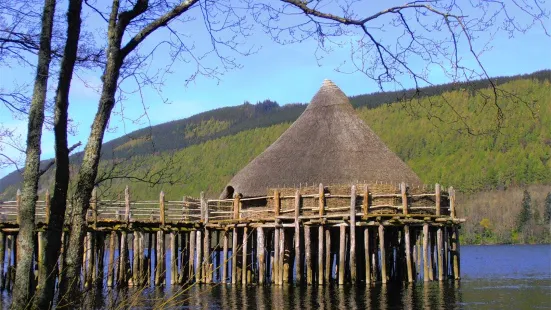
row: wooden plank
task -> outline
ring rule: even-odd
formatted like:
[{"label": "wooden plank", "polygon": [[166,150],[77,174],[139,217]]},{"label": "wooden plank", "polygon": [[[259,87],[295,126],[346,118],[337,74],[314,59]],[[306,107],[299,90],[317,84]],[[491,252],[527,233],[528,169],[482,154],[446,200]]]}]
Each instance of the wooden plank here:
[{"label": "wooden plank", "polygon": [[226,231],[223,231],[223,247],[222,266],[222,270],[221,283],[225,284],[227,280],[227,276],[228,258],[228,240],[228,231],[224,230]]},{"label": "wooden plank", "polygon": [[378,230],[380,256],[381,256],[380,262],[381,268],[381,280],[383,284],[386,284],[388,275],[387,276],[386,261],[386,253],[384,231],[384,227],[383,225],[379,225]]},{"label": "wooden plank", "polygon": [[261,226],[256,229],[257,233],[257,248],[258,272],[258,283],[262,286],[265,282],[266,271],[265,250],[265,243],[264,230]]},{"label": "wooden plank", "polygon": [[306,281],[308,285],[312,284],[313,277],[312,266],[312,261],[311,254],[312,256],[311,239],[311,230],[310,232],[311,227],[307,224],[304,228],[305,253],[306,275]]},{"label": "wooden plank", "polygon": [[356,273],[357,273],[356,260],[356,186],[352,185],[351,189],[350,212],[350,251],[349,249],[350,254],[349,258],[350,272],[352,283],[355,283],[357,278]]},{"label": "wooden plank", "polygon": [[301,247],[300,226],[300,222],[299,218],[300,214],[301,198],[299,189],[295,193],[295,206],[294,229],[294,252],[295,263],[294,261],[295,269],[295,279],[297,283],[301,283],[302,279],[302,262]]},{"label": "wooden plank", "polygon": [[342,225],[340,228],[339,258],[338,273],[338,284],[340,285],[344,285],[345,275],[345,251],[346,243],[345,241],[346,227]]},{"label": "wooden plank", "polygon": [[409,225],[405,225],[404,227],[405,241],[405,253],[406,257],[407,275],[408,282],[411,283],[413,282],[413,274],[411,256],[412,256],[411,252],[410,239],[410,234]]},{"label": "wooden plank", "polygon": [[429,261],[428,248],[428,244],[429,238],[428,234],[429,232],[429,228],[427,223],[426,222],[423,226],[423,274],[424,282],[428,282],[430,280],[429,273],[429,264],[428,259]]},{"label": "wooden plank", "polygon": [[371,282],[371,257],[370,238],[369,227],[364,228],[364,250],[365,256],[365,280],[366,284],[370,284]]}]

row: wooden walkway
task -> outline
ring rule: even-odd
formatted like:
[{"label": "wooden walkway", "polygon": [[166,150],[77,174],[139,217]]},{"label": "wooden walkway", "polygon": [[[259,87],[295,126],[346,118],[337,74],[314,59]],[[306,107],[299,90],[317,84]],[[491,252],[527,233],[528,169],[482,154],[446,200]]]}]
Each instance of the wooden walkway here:
[{"label": "wooden walkway", "polygon": [[[211,199],[187,197],[180,201],[166,201],[162,192],[156,201],[132,201],[129,189],[125,189],[125,200],[99,200],[94,196],[87,214],[88,226],[81,282],[85,288],[93,285],[112,286],[137,286],[202,283],[280,284],[289,283],[322,285],[332,283],[340,284],[363,282],[367,284],[378,282],[401,281],[409,282],[454,279],[460,279],[459,225],[465,220],[456,217],[455,193],[452,188],[445,191],[437,184],[431,189],[408,189],[404,183],[398,186],[378,184],[326,187],[320,186],[295,189],[274,189],[271,196],[242,198],[237,193],[233,199]],[[16,243],[18,228],[17,210],[21,198],[0,203],[0,271],[0,286],[9,290],[13,282],[17,255]],[[37,203],[36,215],[38,246],[36,256],[37,267],[44,251],[44,232],[48,224],[49,195]],[[63,268],[61,259],[59,269]]]}]

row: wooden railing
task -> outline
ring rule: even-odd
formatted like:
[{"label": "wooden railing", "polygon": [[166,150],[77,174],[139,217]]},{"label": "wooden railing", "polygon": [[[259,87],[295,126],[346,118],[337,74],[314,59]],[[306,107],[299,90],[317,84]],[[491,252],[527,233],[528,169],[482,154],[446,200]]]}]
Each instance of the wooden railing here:
[{"label": "wooden railing", "polygon": [[[180,223],[213,223],[255,221],[261,222],[295,220],[330,219],[349,219],[357,217],[398,216],[414,217],[418,216],[455,217],[455,191],[451,187],[446,191],[442,190],[440,185],[436,184],[433,189],[410,191],[403,182],[396,190],[381,189],[376,185],[354,185],[349,187],[349,193],[342,194],[343,186],[339,187],[341,192],[333,191],[331,187],[324,187],[321,183],[317,188],[275,189],[267,196],[242,198],[238,193],[231,199],[205,199],[202,193],[200,198],[186,197],[180,201],[166,200],[162,191],[158,200],[142,201],[132,201],[128,187],[126,188],[124,200],[98,200],[94,192],[87,215],[88,222],[150,222],[162,225]],[[18,224],[18,210],[21,200],[19,190],[15,201],[0,202],[0,223]],[[35,222],[47,224],[46,213],[50,206],[48,191],[43,200],[37,201]]]}]

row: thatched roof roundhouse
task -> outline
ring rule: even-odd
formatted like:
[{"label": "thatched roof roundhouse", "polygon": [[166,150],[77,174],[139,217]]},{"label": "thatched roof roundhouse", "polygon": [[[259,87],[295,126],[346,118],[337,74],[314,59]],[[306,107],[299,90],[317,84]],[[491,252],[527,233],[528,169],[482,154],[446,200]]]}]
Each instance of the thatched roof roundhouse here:
[{"label": "thatched roof roundhouse", "polygon": [[224,190],[221,197],[228,198],[234,193],[240,193],[245,197],[266,195],[268,188],[298,186],[302,183],[349,184],[356,181],[378,182],[405,182],[409,184],[421,184],[420,179],[396,154],[392,152],[372,130],[358,117],[347,96],[331,81],[325,80],[322,86],[300,117],[269,147],[233,177]]}]

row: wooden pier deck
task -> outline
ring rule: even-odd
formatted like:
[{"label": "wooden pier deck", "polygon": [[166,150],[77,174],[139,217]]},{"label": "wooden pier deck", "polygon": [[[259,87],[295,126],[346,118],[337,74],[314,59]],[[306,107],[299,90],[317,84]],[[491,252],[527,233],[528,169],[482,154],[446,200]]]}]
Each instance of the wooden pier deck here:
[{"label": "wooden pier deck", "polygon": [[[444,190],[437,184],[430,189],[410,189],[403,183],[398,186],[387,184],[360,184],[345,186],[316,186],[270,190],[271,196],[241,198],[238,193],[231,199],[184,198],[180,201],[167,201],[162,191],[158,200],[144,201],[133,201],[127,187],[124,200],[100,200],[94,196],[87,214],[88,228],[82,265],[81,283],[85,288],[92,285],[119,286],[181,285],[195,283],[267,284],[280,285],[284,283],[315,285],[401,281],[407,282],[460,279],[460,258],[459,227],[464,220],[456,217],[454,188]],[[20,202],[19,196],[15,201],[0,202],[0,267],[0,284],[3,289],[10,289],[13,282],[17,258],[18,206]],[[49,195],[38,202],[36,211],[37,239],[36,268],[39,268],[44,251],[43,240],[48,221]],[[58,268],[63,268],[61,259]]]}]

